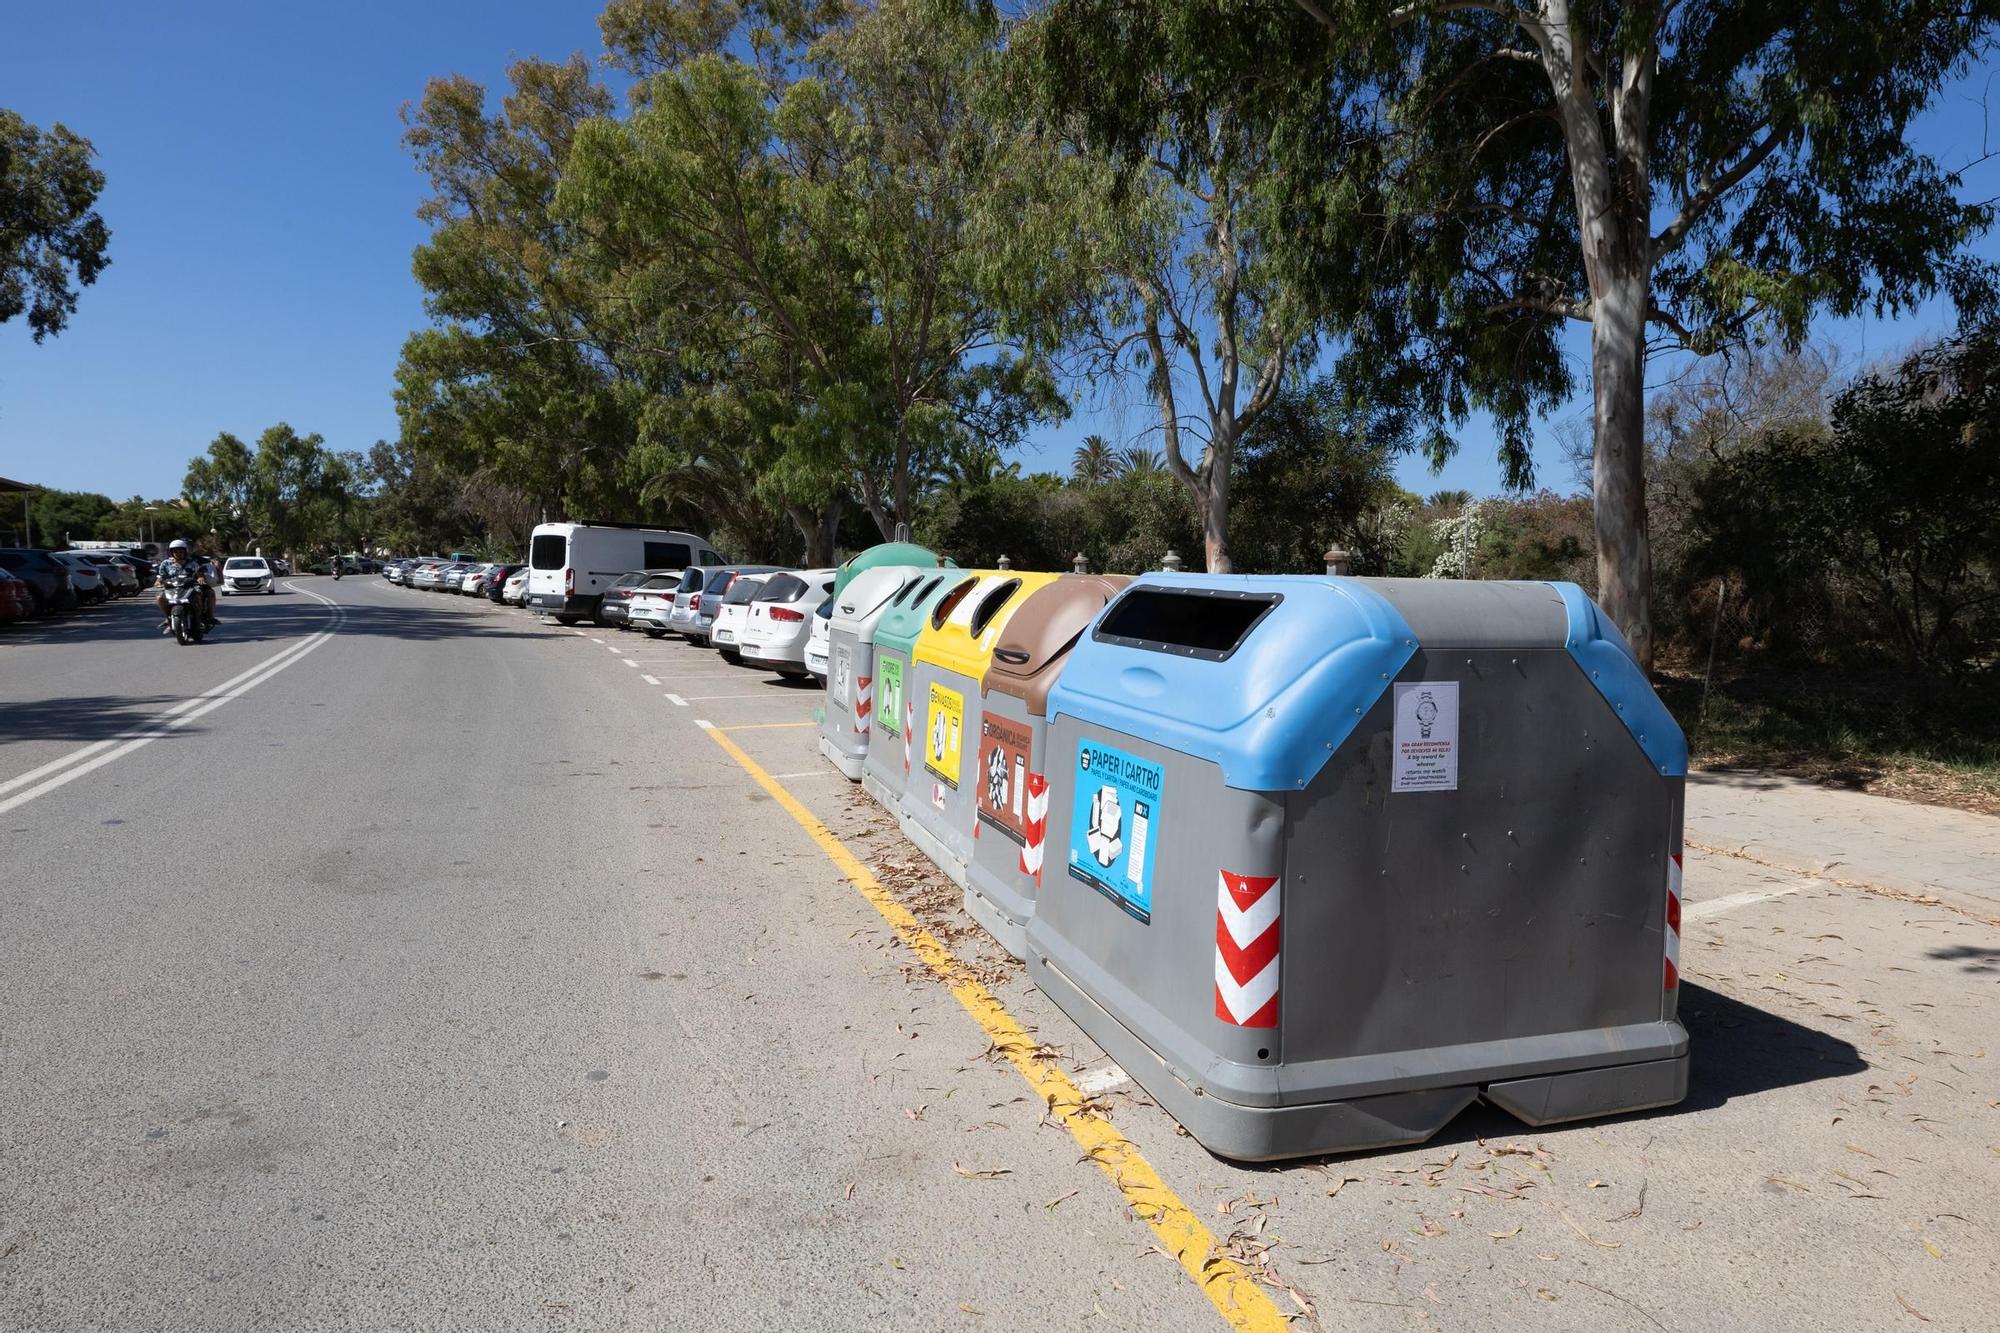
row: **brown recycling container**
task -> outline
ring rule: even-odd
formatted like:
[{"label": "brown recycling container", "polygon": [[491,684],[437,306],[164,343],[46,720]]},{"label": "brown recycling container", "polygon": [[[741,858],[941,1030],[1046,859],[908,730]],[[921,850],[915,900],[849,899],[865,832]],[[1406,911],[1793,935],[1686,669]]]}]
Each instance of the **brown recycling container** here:
[{"label": "brown recycling container", "polygon": [[976,804],[973,855],[967,865],[966,910],[1017,958],[1025,957],[1027,923],[1033,912],[1040,879],[1049,797],[1045,758],[1047,697],[1070,650],[1110,600],[1132,580],[1126,575],[1067,575],[1032,593],[1006,625],[981,684],[982,704],[974,780]]}]

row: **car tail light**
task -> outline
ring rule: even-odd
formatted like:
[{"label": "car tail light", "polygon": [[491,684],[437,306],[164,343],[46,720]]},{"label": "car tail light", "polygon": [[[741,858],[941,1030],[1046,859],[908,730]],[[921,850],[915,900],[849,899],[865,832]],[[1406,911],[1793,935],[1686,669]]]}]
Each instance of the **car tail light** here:
[{"label": "car tail light", "polygon": [[566,595],[574,594],[575,574],[573,568],[565,568],[564,573],[564,586]]},{"label": "car tail light", "polygon": [[689,607],[690,611],[698,613],[701,606],[701,594],[698,593],[691,596]]},{"label": "car tail light", "polygon": [[769,611],[770,618],[783,623],[795,623],[802,622],[805,618],[804,613],[785,607],[772,607]]}]

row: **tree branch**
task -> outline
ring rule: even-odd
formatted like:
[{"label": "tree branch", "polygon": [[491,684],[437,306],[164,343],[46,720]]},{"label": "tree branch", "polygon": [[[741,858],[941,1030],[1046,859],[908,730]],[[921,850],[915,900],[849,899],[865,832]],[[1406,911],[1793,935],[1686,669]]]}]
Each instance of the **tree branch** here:
[{"label": "tree branch", "polygon": [[1674,220],[1651,240],[1650,257],[1654,262],[1680,245],[1688,232],[1722,195],[1739,183],[1760,165],[1778,146],[1781,140],[1780,130],[1772,128],[1761,141],[1749,149],[1730,167],[1719,175],[1702,180]]}]

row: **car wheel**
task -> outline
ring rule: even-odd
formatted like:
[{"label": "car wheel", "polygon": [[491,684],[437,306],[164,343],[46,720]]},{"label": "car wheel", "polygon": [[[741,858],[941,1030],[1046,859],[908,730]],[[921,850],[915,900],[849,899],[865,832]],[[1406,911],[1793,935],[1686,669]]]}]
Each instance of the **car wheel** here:
[{"label": "car wheel", "polygon": [[557,624],[562,626],[569,627],[573,626],[578,623],[579,617],[558,615],[554,617]]},{"label": "car wheel", "polygon": [[658,628],[647,628],[645,632],[649,638],[656,640],[665,637],[666,631]]}]

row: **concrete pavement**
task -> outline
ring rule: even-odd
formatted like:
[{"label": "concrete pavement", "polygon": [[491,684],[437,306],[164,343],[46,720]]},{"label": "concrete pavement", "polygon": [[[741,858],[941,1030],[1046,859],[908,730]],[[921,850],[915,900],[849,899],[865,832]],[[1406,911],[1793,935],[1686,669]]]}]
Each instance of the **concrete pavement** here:
[{"label": "concrete pavement", "polygon": [[[1986,1328],[2000,1283],[1991,1237],[2000,1112],[1990,1044],[2000,1006],[2000,933],[1976,919],[1726,854],[1689,857],[1683,1010],[1696,1051],[1690,1102],[1670,1111],[1537,1132],[1478,1108],[1421,1149],[1267,1169],[1221,1164],[1185,1138],[966,922],[879,812],[817,757],[809,692],[781,687],[693,647],[598,630],[572,634],[481,602],[323,578],[298,583],[345,606],[331,641],[190,725],[0,817],[0,1328],[253,1328],[1108,1327],[1223,1328],[1224,1317],[972,1018],[813,838],[697,721],[709,723],[864,865],[1094,1097],[1103,1117],[1281,1310],[1320,1327]],[[76,683],[101,698],[130,681],[173,708],[256,663],[125,635],[107,630],[48,644],[0,640],[0,783],[88,742],[77,730],[28,720]],[[267,658],[326,629],[335,615],[286,597],[236,614]],[[197,836],[193,869],[172,874],[166,852]]]}]

